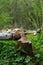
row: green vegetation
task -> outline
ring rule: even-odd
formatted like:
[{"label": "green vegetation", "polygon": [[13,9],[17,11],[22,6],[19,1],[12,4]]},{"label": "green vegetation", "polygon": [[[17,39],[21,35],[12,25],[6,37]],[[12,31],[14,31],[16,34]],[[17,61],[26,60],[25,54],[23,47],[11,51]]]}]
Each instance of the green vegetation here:
[{"label": "green vegetation", "polygon": [[[27,29],[36,29],[42,27],[43,26],[42,22],[43,24],[43,0],[0,0],[0,28],[1,28],[5,27],[3,28],[9,27],[7,28],[17,27],[21,27]],[[7,25],[6,26],[6,24],[7,24]]]},{"label": "green vegetation", "polygon": [[[43,0],[0,0],[0,29],[7,28],[12,28],[16,27],[17,29],[17,27],[21,28],[22,26],[22,28],[27,30],[34,29],[42,28],[43,29]],[[23,49],[20,48],[16,49],[16,45],[17,41],[13,40],[0,40],[0,65],[39,65],[37,64],[42,65],[43,65],[43,31],[41,33],[37,33],[37,35],[33,36],[32,34],[28,35],[27,34],[27,39],[30,40],[31,40],[33,49],[34,55],[36,59],[34,60],[35,59],[31,57],[26,55],[23,50]]]},{"label": "green vegetation", "polygon": [[[34,58],[32,59],[33,58],[27,55],[23,51],[23,49],[21,49],[20,47],[18,49],[16,49],[16,43],[18,42],[13,40],[0,40],[0,65],[35,65],[36,64],[36,65],[43,65],[43,32],[41,32],[40,34],[38,33],[37,35],[34,36],[33,35],[27,35],[27,39],[32,41],[33,51],[34,52],[34,55],[36,57],[36,60],[34,61]],[[39,37],[39,35],[41,36]],[[22,51],[22,52],[21,51]],[[37,64],[36,64],[37,63]]]}]

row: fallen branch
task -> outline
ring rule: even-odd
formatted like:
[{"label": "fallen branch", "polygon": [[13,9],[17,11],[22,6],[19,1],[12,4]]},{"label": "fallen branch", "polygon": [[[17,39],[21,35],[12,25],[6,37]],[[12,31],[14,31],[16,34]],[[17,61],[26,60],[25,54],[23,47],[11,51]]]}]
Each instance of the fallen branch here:
[{"label": "fallen branch", "polygon": [[10,29],[6,30],[2,32],[1,30],[0,33],[0,39],[16,39],[17,40],[21,38],[22,33],[25,35],[29,34],[33,34],[36,35],[36,34],[41,32],[41,29],[36,30],[27,32],[22,29],[17,28],[13,29],[12,30]]}]

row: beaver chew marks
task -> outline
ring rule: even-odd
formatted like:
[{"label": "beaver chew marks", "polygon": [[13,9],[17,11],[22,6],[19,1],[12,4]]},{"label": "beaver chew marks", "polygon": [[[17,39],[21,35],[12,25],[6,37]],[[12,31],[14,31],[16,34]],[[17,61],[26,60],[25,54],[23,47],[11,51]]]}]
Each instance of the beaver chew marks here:
[{"label": "beaver chew marks", "polygon": [[24,31],[23,29],[15,28],[17,29],[13,29],[13,33],[14,31],[13,35],[13,39],[17,40],[21,38],[21,33],[25,32]]},{"label": "beaver chew marks", "polygon": [[32,43],[29,41],[27,41],[26,37],[23,37],[19,39],[17,43],[19,47],[20,46],[23,48],[27,55],[34,57],[32,56],[34,56],[32,47]]}]

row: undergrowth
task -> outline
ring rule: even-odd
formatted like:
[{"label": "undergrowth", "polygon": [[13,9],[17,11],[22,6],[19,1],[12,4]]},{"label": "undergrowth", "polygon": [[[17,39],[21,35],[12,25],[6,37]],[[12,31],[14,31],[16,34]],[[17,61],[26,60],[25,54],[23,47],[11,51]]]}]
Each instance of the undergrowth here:
[{"label": "undergrowth", "polygon": [[[35,62],[32,61],[32,57],[31,57],[27,55],[23,52],[23,49],[20,48],[16,49],[16,45],[17,41],[13,40],[0,40],[0,65],[43,65],[43,32],[39,33],[38,32],[36,36],[35,34],[35,36],[31,34],[32,35],[27,35],[27,39],[31,41],[32,43],[33,50],[35,58],[36,58]],[[21,52],[22,51],[22,54]]]}]

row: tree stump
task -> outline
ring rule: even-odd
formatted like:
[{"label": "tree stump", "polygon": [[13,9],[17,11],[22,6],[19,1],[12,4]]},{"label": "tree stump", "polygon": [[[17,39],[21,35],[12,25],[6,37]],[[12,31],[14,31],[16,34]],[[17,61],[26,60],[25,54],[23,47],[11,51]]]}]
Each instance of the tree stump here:
[{"label": "tree stump", "polygon": [[34,57],[32,56],[34,56],[33,52],[32,45],[31,41],[27,41],[26,37],[23,37],[19,39],[17,43],[17,47],[21,46],[23,48],[27,55]]}]

